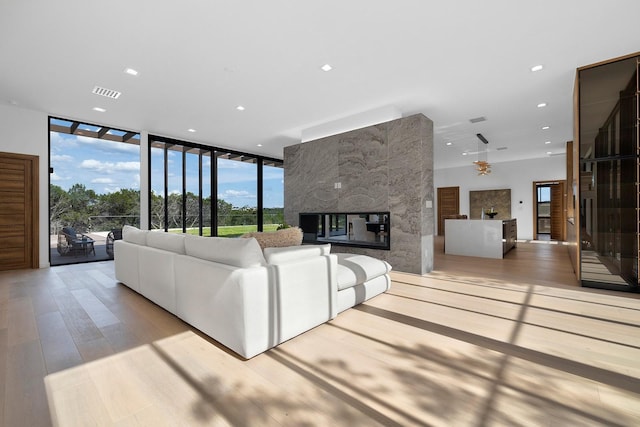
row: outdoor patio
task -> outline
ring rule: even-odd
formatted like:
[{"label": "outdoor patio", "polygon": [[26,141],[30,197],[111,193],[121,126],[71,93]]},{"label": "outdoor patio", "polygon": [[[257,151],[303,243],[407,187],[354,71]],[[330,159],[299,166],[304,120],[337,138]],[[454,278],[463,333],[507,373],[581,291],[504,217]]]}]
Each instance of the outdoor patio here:
[{"label": "outdoor patio", "polygon": [[58,235],[50,235],[50,262],[51,266],[68,264],[89,262],[109,260],[112,259],[107,253],[106,248],[106,242],[108,231],[101,232],[85,233],[89,238],[94,239],[93,247],[94,251],[86,251],[86,253],[74,253],[72,252],[62,255],[58,251]]}]

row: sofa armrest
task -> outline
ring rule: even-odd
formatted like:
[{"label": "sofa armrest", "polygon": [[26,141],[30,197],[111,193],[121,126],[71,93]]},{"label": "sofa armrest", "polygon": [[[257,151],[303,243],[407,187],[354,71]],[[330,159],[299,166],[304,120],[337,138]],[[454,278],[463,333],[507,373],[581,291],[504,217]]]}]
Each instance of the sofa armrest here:
[{"label": "sofa armrest", "polygon": [[115,275],[116,279],[120,282],[139,293],[140,293],[139,260],[139,254],[142,247],[136,244],[127,242],[123,240],[118,240],[114,242],[114,253]]},{"label": "sofa armrest", "polygon": [[334,318],[337,314],[337,257],[333,255],[323,255],[289,262],[285,262],[269,266],[272,286],[273,298],[276,303],[278,318],[276,324],[279,325],[276,334],[278,342],[282,342]]}]

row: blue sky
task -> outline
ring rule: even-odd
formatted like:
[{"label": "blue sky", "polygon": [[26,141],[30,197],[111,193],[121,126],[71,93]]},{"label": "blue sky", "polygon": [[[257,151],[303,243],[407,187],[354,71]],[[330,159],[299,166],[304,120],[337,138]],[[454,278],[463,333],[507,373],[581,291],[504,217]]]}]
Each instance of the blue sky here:
[{"label": "blue sky", "polygon": [[[54,169],[54,173],[50,175],[51,183],[67,190],[74,184],[80,183],[100,194],[110,193],[125,189],[140,190],[140,157],[138,145],[115,142],[75,135],[51,132],[51,165]],[[256,165],[232,160],[218,159],[218,197],[237,207],[249,206],[254,208],[257,204]],[[265,167],[263,172],[264,184],[264,207],[283,207],[283,168]],[[169,161],[169,192],[182,192],[181,155],[177,152],[170,152]],[[196,156],[188,155],[187,166],[187,190],[197,194],[198,177]],[[157,170],[156,165],[163,165],[156,153],[152,153],[154,169],[152,173],[152,190],[160,195],[163,190],[162,169]],[[209,178],[205,176],[203,180],[203,196],[208,197],[211,193]],[[203,157],[203,172],[206,176],[210,173],[210,157]]]}]

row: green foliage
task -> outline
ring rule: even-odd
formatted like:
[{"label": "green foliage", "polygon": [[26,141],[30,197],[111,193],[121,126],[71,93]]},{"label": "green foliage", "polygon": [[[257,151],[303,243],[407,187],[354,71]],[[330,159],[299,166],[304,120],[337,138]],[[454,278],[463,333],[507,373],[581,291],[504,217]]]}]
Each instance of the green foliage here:
[{"label": "green foliage", "polygon": [[[101,231],[109,231],[127,224],[139,226],[140,206],[140,190],[123,189],[113,193],[100,195],[80,184],[75,184],[67,192],[57,185],[50,185],[50,204],[51,234],[57,234],[64,226],[73,226],[78,232]],[[217,205],[218,234],[226,236],[237,236],[257,229],[257,209],[253,207],[236,207],[225,201],[218,198]],[[184,201],[181,194],[170,194],[166,201],[167,229],[182,231],[184,210],[187,232],[198,234],[200,204],[197,195],[188,192]],[[153,192],[150,196],[151,208],[151,229],[165,229],[165,198]],[[284,224],[284,208],[266,208],[263,212],[264,230],[275,230],[279,224]],[[202,200],[202,224],[211,224],[211,197]],[[209,227],[203,229],[203,235],[211,235]]]}]

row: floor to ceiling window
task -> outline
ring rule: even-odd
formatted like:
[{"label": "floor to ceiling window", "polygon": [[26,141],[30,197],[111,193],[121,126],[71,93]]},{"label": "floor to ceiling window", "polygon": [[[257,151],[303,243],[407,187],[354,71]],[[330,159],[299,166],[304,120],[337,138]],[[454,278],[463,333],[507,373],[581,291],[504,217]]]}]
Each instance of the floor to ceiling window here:
[{"label": "floor to ceiling window", "polygon": [[140,138],[138,133],[51,117],[49,121],[49,158],[50,264],[55,265],[111,259],[113,253],[108,243],[113,240],[113,232],[126,224],[139,226],[140,204]]},{"label": "floor to ceiling window", "polygon": [[150,136],[150,168],[149,172],[151,189],[150,206],[151,228],[209,236],[235,237],[251,231],[274,230],[283,223],[283,184],[282,161],[160,137]]},{"label": "floor to ceiling window", "polygon": [[216,154],[217,158],[218,209],[217,216],[217,235],[229,237],[239,236],[245,233],[258,231],[257,202],[258,185],[257,166],[257,159],[251,156],[218,151]]},{"label": "floor to ceiling window", "polygon": [[262,197],[263,205],[263,226],[265,231],[275,230],[279,226],[284,224],[284,194],[283,190],[284,182],[284,170],[282,161],[265,161],[263,163],[262,173],[263,181]]}]

